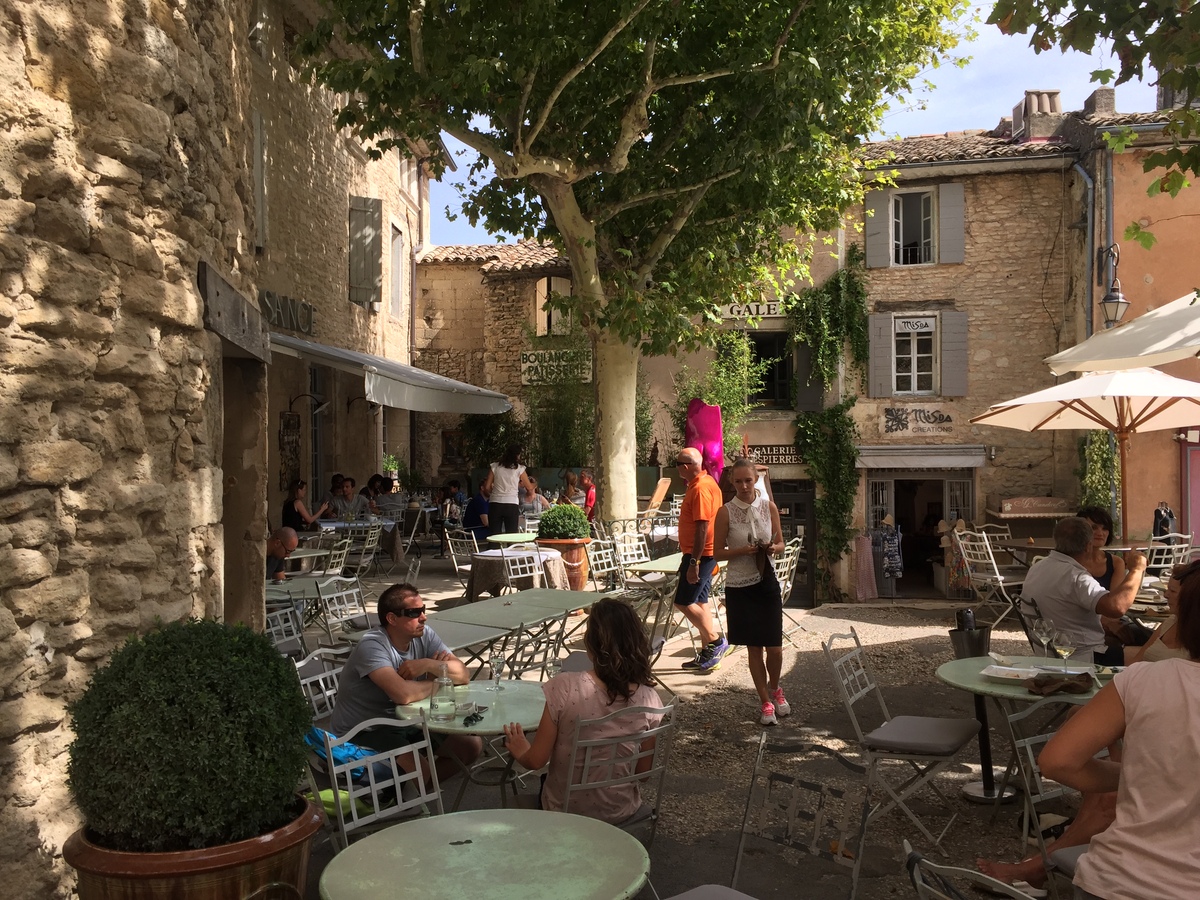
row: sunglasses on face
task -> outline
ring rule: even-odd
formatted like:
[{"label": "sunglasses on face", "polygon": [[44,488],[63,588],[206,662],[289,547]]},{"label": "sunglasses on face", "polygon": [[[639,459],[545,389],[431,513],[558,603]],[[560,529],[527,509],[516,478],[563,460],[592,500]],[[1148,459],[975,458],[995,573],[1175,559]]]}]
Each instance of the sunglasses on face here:
[{"label": "sunglasses on face", "polygon": [[392,611],[397,615],[411,619],[417,619],[426,613],[426,606],[419,606],[421,607],[405,608],[400,610]]},{"label": "sunglasses on face", "polygon": [[675,464],[678,468],[678,466],[686,466],[690,465],[690,462],[686,460],[676,460]]}]

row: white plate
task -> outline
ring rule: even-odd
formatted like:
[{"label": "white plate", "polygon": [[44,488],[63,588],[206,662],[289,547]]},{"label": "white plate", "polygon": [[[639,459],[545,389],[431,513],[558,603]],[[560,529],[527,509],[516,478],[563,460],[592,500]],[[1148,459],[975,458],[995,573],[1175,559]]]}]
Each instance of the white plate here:
[{"label": "white plate", "polygon": [[1008,683],[1018,683],[1034,677],[1039,673],[1039,669],[1029,668],[1009,667],[994,665],[990,665],[980,671],[982,676],[994,681]]}]

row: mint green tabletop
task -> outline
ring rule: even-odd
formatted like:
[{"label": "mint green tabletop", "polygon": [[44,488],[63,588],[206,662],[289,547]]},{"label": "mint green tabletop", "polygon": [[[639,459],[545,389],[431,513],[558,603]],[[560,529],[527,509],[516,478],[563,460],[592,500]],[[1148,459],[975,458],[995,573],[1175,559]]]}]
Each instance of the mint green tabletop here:
[{"label": "mint green tabletop", "polygon": [[488,536],[487,540],[494,543],[503,544],[528,543],[534,542],[537,537],[537,532],[520,532],[516,533],[502,533]]},{"label": "mint green tabletop", "polygon": [[437,612],[434,626],[437,630],[437,621],[451,621],[469,624],[491,626],[512,630],[524,625],[539,624],[562,614],[563,610],[555,610],[542,605],[534,605],[519,599],[520,593],[515,593],[487,599]]},{"label": "mint green tabletop", "polygon": [[[445,734],[465,734],[483,736],[495,736],[503,733],[503,726],[515,721],[528,731],[535,729],[540,723],[545,704],[541,681],[502,680],[503,691],[486,690],[492,683],[490,679],[471,682],[464,686],[457,686],[454,691],[456,704],[470,701],[486,708],[480,721],[471,726],[464,726],[463,721],[466,714],[457,714],[453,722],[436,722],[430,719],[427,723],[431,732]],[[429,711],[429,699],[415,703],[396,707],[397,716],[409,719],[420,710]]]},{"label": "mint green tabletop", "polygon": [[518,809],[497,809],[460,812],[403,822],[359,840],[333,858],[322,874],[319,893],[323,900],[372,900],[409,895],[430,898],[463,898],[497,900],[621,900],[634,896],[646,882],[649,865],[648,853],[637,839],[616,827],[595,819],[565,813]]},{"label": "mint green tabletop", "polygon": [[508,599],[518,600],[530,606],[543,607],[559,614],[588,608],[598,599],[605,595],[587,591],[577,591],[538,588],[521,591],[507,596]]},{"label": "mint green tabletop", "polygon": [[[494,641],[508,634],[510,629],[491,626],[461,623],[450,620],[442,620],[436,613],[426,618],[426,628],[431,628],[452,651],[457,651],[480,644]],[[356,643],[368,632],[363,630],[345,633],[344,638],[351,643]]]},{"label": "mint green tabletop", "polygon": [[[994,659],[987,656],[953,660],[940,666],[937,671],[937,677],[946,684],[978,695],[1025,702],[1035,702],[1043,697],[1032,693],[1020,682],[1000,682],[985,677],[980,674],[983,669],[992,665],[998,665]],[[1058,659],[1043,657],[1009,656],[1010,665],[1019,668],[1031,668],[1039,666],[1052,666],[1057,668]],[[1061,692],[1051,696],[1065,703],[1084,704],[1098,692],[1094,684],[1092,690],[1086,693],[1070,694]]]},{"label": "mint green tabletop", "polygon": [[627,571],[639,573],[651,573],[676,574],[682,563],[683,555],[680,551],[655,559],[631,564],[624,566]]}]

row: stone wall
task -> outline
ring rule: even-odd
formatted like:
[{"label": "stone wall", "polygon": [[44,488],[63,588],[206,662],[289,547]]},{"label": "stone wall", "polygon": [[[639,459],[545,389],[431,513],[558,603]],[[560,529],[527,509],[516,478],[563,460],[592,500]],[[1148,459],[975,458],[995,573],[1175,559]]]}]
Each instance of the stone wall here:
[{"label": "stone wall", "polygon": [[235,44],[246,32],[246,4],[229,0],[33,0],[0,0],[0,108],[5,126],[0,138],[0,668],[0,791],[0,884],[12,899],[67,897],[74,877],[61,860],[61,843],[80,822],[65,787],[66,702],[79,694],[94,668],[129,635],[162,619],[222,614],[221,350],[217,338],[204,331],[195,274],[199,260],[207,260],[247,294],[253,258],[247,207],[247,63]]}]

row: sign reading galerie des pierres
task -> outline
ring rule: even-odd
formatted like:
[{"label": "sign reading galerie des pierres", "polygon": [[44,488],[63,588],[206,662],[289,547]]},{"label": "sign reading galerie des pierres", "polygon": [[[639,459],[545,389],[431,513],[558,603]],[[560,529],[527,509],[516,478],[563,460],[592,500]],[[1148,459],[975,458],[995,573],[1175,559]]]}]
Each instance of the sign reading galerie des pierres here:
[{"label": "sign reading galerie des pierres", "polygon": [[580,383],[592,383],[592,355],[590,349],[548,349],[546,350],[525,350],[520,353],[521,373],[521,384],[526,385],[534,385],[572,381]]}]

